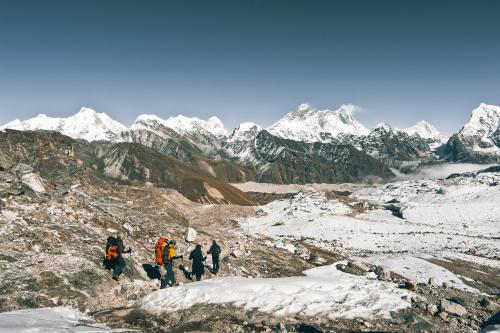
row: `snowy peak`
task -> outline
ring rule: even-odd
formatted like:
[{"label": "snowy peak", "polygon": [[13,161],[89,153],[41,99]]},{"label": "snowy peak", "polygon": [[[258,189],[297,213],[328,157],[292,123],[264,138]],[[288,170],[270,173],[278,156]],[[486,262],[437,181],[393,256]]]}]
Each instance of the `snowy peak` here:
[{"label": "snowy peak", "polygon": [[422,120],[423,121],[420,121],[414,125],[403,130],[403,131],[412,136],[417,135],[424,139],[441,140],[443,137],[439,131],[432,125],[426,121]]},{"label": "snowy peak", "polygon": [[213,135],[218,138],[227,137],[228,133],[220,119],[216,117],[211,117],[206,121],[200,119],[196,117],[186,117],[182,115],[177,116],[168,118],[165,122],[166,126],[167,126],[182,134],[184,133],[193,134],[203,131],[207,132]]},{"label": "snowy peak", "polygon": [[381,123],[380,123],[375,126],[374,130],[376,130],[388,132],[393,131],[392,127],[387,123],[385,122]]},{"label": "snowy peak", "polygon": [[159,126],[163,127],[167,127],[165,120],[162,119],[155,115],[149,114],[140,114],[136,119],[130,128],[130,130],[153,130],[154,132],[154,129],[159,127]]},{"label": "snowy peak", "polygon": [[87,141],[97,141],[101,140],[110,141],[123,141],[122,133],[128,129],[125,126],[112,119],[104,113],[98,113],[92,109],[86,107],[82,107],[79,112],[74,115],[67,118],[55,118],[49,117],[44,114],[40,114],[35,117],[25,121],[16,120],[5,125],[0,129],[31,130],[46,130],[57,131],[72,138],[83,139]]},{"label": "snowy peak", "polygon": [[338,110],[318,110],[314,108],[309,104],[304,103],[298,106],[294,111],[289,113],[273,125],[268,128],[269,132],[277,136],[287,139],[309,142],[329,142],[332,138],[336,137],[340,134],[349,134],[357,136],[369,134],[369,130],[356,120],[353,115],[358,108],[353,105],[342,105]]},{"label": "snowy peak", "polygon": [[492,105],[481,103],[477,108],[472,111],[471,117],[468,123],[464,125],[459,134],[465,136],[475,136],[480,135],[485,137],[485,139],[499,129],[500,125],[500,106]]},{"label": "snowy peak", "polygon": [[262,130],[262,127],[252,122],[243,122],[245,123],[241,123],[238,127],[234,129],[232,133],[229,137],[227,141],[229,142],[246,141],[244,142],[254,139],[257,134]]}]

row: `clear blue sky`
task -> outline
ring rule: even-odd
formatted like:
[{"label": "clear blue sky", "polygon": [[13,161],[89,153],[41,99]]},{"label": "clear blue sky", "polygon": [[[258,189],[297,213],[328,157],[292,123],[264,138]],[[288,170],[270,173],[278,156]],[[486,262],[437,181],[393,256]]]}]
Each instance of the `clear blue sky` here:
[{"label": "clear blue sky", "polygon": [[400,128],[426,118],[447,134],[459,128],[469,118],[470,110],[481,102],[500,104],[500,1],[295,1],[291,0],[213,1],[51,1],[0,1],[0,124],[16,118],[26,119],[42,112],[54,116],[69,116],[85,104],[128,125],[141,113],[154,113],[162,117],[180,114],[205,118],[216,114],[230,129],[241,121],[253,120],[267,126],[302,102],[309,102],[320,108],[335,108],[344,103],[357,104],[364,109],[357,117],[369,127],[384,120]]}]

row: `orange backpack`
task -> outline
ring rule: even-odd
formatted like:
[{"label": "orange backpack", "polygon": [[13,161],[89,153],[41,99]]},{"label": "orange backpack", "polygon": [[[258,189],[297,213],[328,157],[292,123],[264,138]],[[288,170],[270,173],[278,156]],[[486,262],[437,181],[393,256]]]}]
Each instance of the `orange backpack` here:
[{"label": "orange backpack", "polygon": [[162,259],[163,252],[168,243],[168,241],[166,237],[160,236],[156,244],[155,250],[156,260],[156,264],[161,265],[163,265],[163,257]]},{"label": "orange backpack", "polygon": [[114,245],[110,245],[106,254],[106,259],[108,260],[112,260],[118,257],[119,255],[118,250],[118,246]]},{"label": "orange backpack", "polygon": [[112,236],[107,237],[107,242],[105,252],[105,259],[107,260],[111,260],[116,259],[119,255],[119,243],[118,239]]}]

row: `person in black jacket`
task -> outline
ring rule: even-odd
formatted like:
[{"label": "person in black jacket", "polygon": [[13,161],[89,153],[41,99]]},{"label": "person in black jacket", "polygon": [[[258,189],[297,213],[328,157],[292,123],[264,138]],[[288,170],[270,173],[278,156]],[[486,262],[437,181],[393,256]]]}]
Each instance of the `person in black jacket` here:
[{"label": "person in black jacket", "polygon": [[173,271],[174,259],[183,258],[183,255],[176,256],[175,249],[176,241],[172,239],[169,243],[168,248],[165,248],[162,255],[163,264],[166,271],[166,275],[162,276],[161,281],[160,288],[163,289],[168,285],[172,286],[177,285],[174,270]]},{"label": "person in black jacket", "polygon": [[107,243],[105,251],[105,256],[103,264],[108,269],[113,269],[113,274],[112,278],[115,280],[118,280],[126,265],[125,261],[122,256],[122,254],[127,253],[131,253],[131,248],[125,250],[123,239],[121,235],[117,235],[116,237],[111,236],[107,238]]},{"label": "person in black jacket", "polygon": [[213,274],[217,274],[217,273],[219,269],[219,257],[221,253],[221,249],[219,245],[217,244],[215,240],[213,240],[213,242],[208,252],[207,253],[212,255],[212,262],[213,266],[212,271]]},{"label": "person in black jacket", "polygon": [[190,252],[189,260],[192,260],[192,270],[191,274],[195,276],[197,281],[201,281],[201,277],[204,273],[204,266],[203,261],[205,261],[206,257],[203,257],[202,248],[201,250],[201,245],[197,244],[194,250]]}]

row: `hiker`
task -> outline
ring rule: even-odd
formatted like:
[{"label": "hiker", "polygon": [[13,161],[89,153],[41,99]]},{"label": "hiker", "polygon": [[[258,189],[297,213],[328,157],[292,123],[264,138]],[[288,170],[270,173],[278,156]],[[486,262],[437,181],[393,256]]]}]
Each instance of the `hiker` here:
[{"label": "hiker", "polygon": [[176,241],[172,239],[168,244],[168,248],[165,248],[162,255],[163,266],[166,271],[166,273],[162,276],[160,288],[163,289],[168,285],[172,286],[177,285],[173,268],[174,266],[173,260],[183,258],[183,255],[177,256],[175,254],[175,249]]},{"label": "hiker", "polygon": [[118,280],[126,265],[125,261],[122,256],[123,253],[131,253],[131,248],[125,251],[125,248],[122,235],[118,234],[116,237],[110,236],[108,237],[106,246],[105,255],[103,263],[105,268],[108,269],[113,270],[113,274],[112,278],[115,280]]},{"label": "hiker", "polygon": [[203,261],[205,261],[206,257],[203,257],[202,249],[200,244],[197,244],[194,250],[192,251],[191,252],[189,256],[189,260],[192,260],[192,270],[191,274],[195,276],[197,281],[201,281],[201,277],[204,273],[204,266]]},{"label": "hiker", "polygon": [[212,262],[213,266],[212,271],[213,274],[217,274],[217,273],[219,269],[219,257],[221,253],[221,249],[219,245],[217,244],[215,240],[213,240],[213,242],[208,252],[207,253],[212,255]]}]

